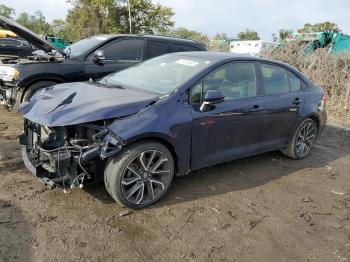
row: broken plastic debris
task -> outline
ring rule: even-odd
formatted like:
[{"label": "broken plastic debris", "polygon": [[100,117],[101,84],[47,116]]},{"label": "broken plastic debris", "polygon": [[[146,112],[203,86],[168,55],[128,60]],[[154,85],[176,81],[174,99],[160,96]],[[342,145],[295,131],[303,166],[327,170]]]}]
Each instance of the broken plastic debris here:
[{"label": "broken plastic debris", "polygon": [[345,192],[344,192],[330,191],[334,194],[339,195],[344,195],[347,193]]},{"label": "broken plastic debris", "polygon": [[183,200],[183,198],[178,196],[174,196],[175,199],[178,200]]},{"label": "broken plastic debris", "polygon": [[126,210],[119,213],[120,218],[121,217],[126,216],[132,213],[132,211]]},{"label": "broken plastic debris", "polygon": [[301,217],[302,219],[303,217],[306,222],[310,222],[312,220],[312,216],[308,213],[304,213],[299,216]]},{"label": "broken plastic debris", "polygon": [[341,229],[342,227],[342,225],[336,222],[328,221],[327,220],[326,225],[335,229]]},{"label": "broken plastic debris", "polygon": [[312,202],[312,200],[308,197],[307,197],[303,199],[303,202]]},{"label": "broken plastic debris", "polygon": [[216,213],[220,214],[220,211],[218,209],[214,208],[213,209]]},{"label": "broken plastic debris", "polygon": [[332,167],[327,165],[327,167],[326,165],[327,170],[332,170],[333,168]]}]

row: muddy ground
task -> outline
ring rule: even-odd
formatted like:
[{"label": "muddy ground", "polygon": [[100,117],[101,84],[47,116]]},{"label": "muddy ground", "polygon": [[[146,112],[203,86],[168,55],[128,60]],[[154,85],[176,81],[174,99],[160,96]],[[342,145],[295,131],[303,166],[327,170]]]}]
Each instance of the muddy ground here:
[{"label": "muddy ground", "polygon": [[169,193],[157,204],[146,210],[134,211],[124,216],[119,215],[126,210],[113,202],[106,192],[103,185],[72,190],[65,194],[60,189],[48,190],[26,171],[22,163],[17,138],[21,131],[22,120],[18,114],[8,113],[2,110],[0,114],[0,261],[274,261],[350,261],[350,131],[329,126],[322,135],[309,158],[299,161],[289,159],[276,152],[235,161],[195,172],[188,176],[176,179]]}]

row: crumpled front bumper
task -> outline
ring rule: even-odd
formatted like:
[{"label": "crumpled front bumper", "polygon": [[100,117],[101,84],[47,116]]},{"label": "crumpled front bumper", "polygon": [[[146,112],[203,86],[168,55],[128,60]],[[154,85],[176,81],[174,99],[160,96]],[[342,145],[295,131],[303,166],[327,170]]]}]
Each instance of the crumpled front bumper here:
[{"label": "crumpled front bumper", "polygon": [[31,173],[33,175],[42,183],[47,187],[50,189],[53,189],[63,181],[67,179],[67,177],[62,177],[51,179],[46,176],[45,177],[46,170],[40,165],[35,166],[31,160],[30,161],[29,154],[27,148],[27,136],[24,134],[22,134],[19,139],[19,141],[21,145],[21,149],[22,159],[25,165],[25,166]]},{"label": "crumpled front bumper", "polygon": [[80,153],[75,150],[71,151],[71,149],[63,147],[51,150],[45,150],[40,147],[38,148],[33,146],[33,136],[41,136],[38,130],[31,129],[31,126],[38,126],[34,124],[26,126],[26,132],[21,135],[19,139],[19,142],[21,146],[22,158],[27,169],[44,184],[51,189],[59,185],[75,187],[76,186],[82,187],[82,185],[78,179],[86,176],[89,181],[97,181],[96,173],[93,175],[85,169],[87,164],[97,163],[96,169],[99,165],[98,162],[104,161],[109,157],[119,152],[122,148],[121,142],[117,138],[110,134],[108,130],[102,130],[94,136],[103,136],[104,140],[98,145],[93,145],[89,148],[84,150],[80,150]]}]

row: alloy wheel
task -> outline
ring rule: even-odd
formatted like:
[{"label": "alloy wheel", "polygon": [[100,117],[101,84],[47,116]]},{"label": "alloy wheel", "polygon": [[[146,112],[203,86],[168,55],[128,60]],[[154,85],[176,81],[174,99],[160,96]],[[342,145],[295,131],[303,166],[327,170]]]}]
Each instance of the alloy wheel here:
[{"label": "alloy wheel", "polygon": [[133,158],[127,165],[122,175],[121,183],[122,193],[126,200],[133,204],[139,205],[142,204],[148,204],[161,196],[163,191],[166,190],[171,181],[172,177],[170,163],[168,158],[165,153],[157,150],[149,150],[140,153]]},{"label": "alloy wheel", "polygon": [[311,122],[306,122],[300,130],[297,138],[296,145],[296,154],[301,158],[302,158],[308,155],[311,149],[316,137],[317,133],[317,129],[315,125]]}]

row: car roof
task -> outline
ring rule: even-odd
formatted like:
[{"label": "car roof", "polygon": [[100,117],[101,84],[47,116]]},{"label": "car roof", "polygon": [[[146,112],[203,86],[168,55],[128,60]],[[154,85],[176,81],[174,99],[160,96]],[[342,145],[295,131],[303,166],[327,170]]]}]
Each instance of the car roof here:
[{"label": "car roof", "polygon": [[203,43],[193,40],[180,38],[176,37],[168,36],[152,35],[142,34],[103,34],[99,35],[95,35],[91,37],[103,37],[107,39],[122,37],[143,37],[149,39],[155,39],[168,41],[185,43],[199,45],[204,45]]},{"label": "car roof", "polygon": [[200,58],[208,60],[211,60],[215,62],[226,61],[239,61],[237,60],[244,61],[254,61],[272,63],[284,66],[294,70],[295,71],[299,71],[290,65],[281,61],[274,60],[262,57],[256,56],[244,55],[232,53],[223,52],[203,51],[196,51],[194,52],[184,52],[174,53],[176,54],[184,56]]}]

